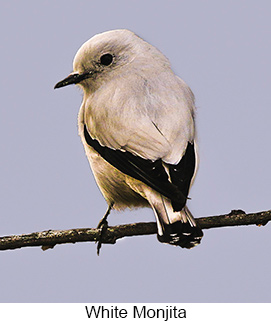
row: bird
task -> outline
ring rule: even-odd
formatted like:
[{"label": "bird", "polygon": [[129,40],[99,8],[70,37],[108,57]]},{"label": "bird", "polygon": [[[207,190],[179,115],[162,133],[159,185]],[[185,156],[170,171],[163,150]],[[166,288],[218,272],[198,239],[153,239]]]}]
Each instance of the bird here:
[{"label": "bird", "polygon": [[190,188],[194,181],[198,166],[198,151],[195,121],[195,101],[194,94],[186,83],[173,72],[170,62],[162,52],[128,29],[116,29],[97,34],[84,43],[76,53],[73,63],[73,72],[55,85],[55,89],[73,84],[78,85],[83,91],[83,97],[78,116],[78,130],[91,168],[98,186],[108,205],[107,215],[111,209],[120,210],[144,207],[150,207],[154,212],[157,225],[157,237],[160,242],[189,249],[199,244],[203,236],[203,232],[186,205]]}]

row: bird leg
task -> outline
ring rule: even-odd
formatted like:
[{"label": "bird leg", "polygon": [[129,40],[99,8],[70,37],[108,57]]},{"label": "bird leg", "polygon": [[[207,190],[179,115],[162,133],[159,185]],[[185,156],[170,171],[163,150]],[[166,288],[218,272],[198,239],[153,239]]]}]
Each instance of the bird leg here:
[{"label": "bird leg", "polygon": [[99,253],[102,246],[102,238],[104,235],[108,227],[108,223],[107,219],[113,207],[114,203],[115,202],[111,202],[105,214],[101,220],[100,220],[98,224],[97,229],[100,229],[100,233],[99,237],[97,241],[98,241],[97,250],[97,254],[99,257]]}]

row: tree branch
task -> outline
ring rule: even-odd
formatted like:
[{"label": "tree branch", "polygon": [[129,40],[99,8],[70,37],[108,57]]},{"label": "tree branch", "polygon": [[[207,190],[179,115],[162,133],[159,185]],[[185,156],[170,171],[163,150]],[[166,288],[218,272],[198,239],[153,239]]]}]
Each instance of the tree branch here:
[{"label": "tree branch", "polygon": [[[99,241],[101,229],[85,228],[80,229],[60,230],[50,230],[28,234],[16,235],[0,237],[0,250],[16,249],[18,248],[34,246],[42,246],[43,250],[54,247],[56,244],[73,243],[87,241]],[[230,214],[206,217],[196,219],[196,221],[202,229],[206,229],[232,226],[255,225],[266,225],[271,219],[271,210],[248,214],[241,210],[233,210]],[[157,233],[156,223],[151,222],[149,223],[138,223],[114,226],[112,227],[109,226],[102,238],[102,243],[114,244],[118,239],[129,236],[133,236],[155,234]]]}]

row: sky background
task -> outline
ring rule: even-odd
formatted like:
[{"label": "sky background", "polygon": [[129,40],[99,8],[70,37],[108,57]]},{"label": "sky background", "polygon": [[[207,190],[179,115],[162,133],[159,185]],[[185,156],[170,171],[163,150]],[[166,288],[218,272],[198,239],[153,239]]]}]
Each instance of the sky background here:
[{"label": "sky background", "polygon": [[[176,74],[186,81],[196,95],[198,133],[200,150],[200,168],[190,195],[189,206],[195,217],[225,214],[234,209],[242,209],[249,213],[270,209],[271,155],[270,149],[271,91],[270,85],[271,65],[271,1],[216,1],[174,1],[141,0],[133,1],[66,1],[11,1],[1,1],[0,9],[1,65],[0,152],[1,156],[0,179],[0,236],[55,229],[95,227],[105,212],[107,206],[95,183],[77,131],[77,116],[82,98],[81,92],[73,86],[54,91],[53,86],[72,71],[73,57],[81,45],[95,34],[112,29],[126,28],[131,30],[161,50],[169,59]],[[264,227],[255,226],[204,230],[202,244],[191,251],[159,243],[155,235],[121,239],[114,245],[104,245],[98,258],[95,243],[81,243],[61,245],[45,252],[36,247],[0,252],[0,302],[242,302],[271,302],[271,224]],[[155,220],[150,208],[135,211],[113,212],[109,220],[110,225]]]}]

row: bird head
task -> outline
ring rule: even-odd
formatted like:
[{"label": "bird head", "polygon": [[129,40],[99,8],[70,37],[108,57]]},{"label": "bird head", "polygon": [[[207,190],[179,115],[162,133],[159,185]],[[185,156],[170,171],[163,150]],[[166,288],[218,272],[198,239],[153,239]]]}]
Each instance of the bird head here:
[{"label": "bird head", "polygon": [[55,88],[63,87],[72,84],[77,84],[83,87],[84,90],[91,89],[95,89],[105,81],[117,75],[121,75],[120,70],[124,73],[134,73],[145,66],[145,68],[152,66],[154,62],[160,63],[164,62],[165,65],[169,65],[168,61],[161,52],[151,45],[146,42],[129,30],[122,29],[118,30],[113,30],[96,35],[83,44],[76,54],[73,63],[73,72],[64,79],[56,84]]}]

